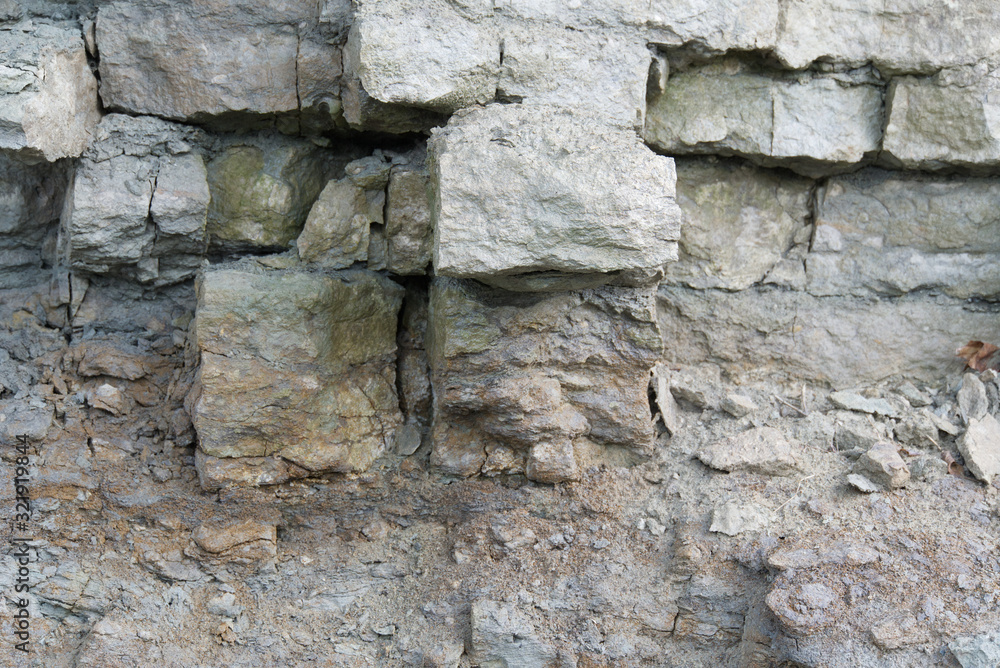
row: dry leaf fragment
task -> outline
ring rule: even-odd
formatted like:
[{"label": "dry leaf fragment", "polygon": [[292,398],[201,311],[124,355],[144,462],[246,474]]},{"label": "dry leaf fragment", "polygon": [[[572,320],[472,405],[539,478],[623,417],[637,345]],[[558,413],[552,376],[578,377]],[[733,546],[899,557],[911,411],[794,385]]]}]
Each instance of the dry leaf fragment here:
[{"label": "dry leaf fragment", "polygon": [[988,361],[1000,348],[992,344],[974,340],[968,342],[966,345],[956,351],[957,356],[965,359],[968,367],[980,372],[985,371],[988,367]]},{"label": "dry leaf fragment", "polygon": [[946,463],[948,467],[948,473],[960,477],[964,477],[963,467],[956,461],[950,452],[945,451],[942,455],[942,458]]}]

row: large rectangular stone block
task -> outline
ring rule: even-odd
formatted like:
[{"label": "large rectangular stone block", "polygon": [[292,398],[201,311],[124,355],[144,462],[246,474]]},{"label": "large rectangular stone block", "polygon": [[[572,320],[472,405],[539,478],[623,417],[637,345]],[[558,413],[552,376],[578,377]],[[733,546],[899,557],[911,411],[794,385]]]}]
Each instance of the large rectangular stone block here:
[{"label": "large rectangular stone block", "polygon": [[963,362],[955,356],[955,349],[970,340],[1000,340],[1000,305],[968,302],[942,297],[935,299],[904,297],[893,299],[870,299],[850,297],[816,297],[807,293],[768,288],[755,288],[736,293],[718,290],[695,290],[661,285],[658,296],[658,318],[667,346],[666,360],[680,364],[712,362],[721,366],[729,375],[747,380],[808,380],[845,388],[901,376],[929,382],[945,382],[959,372]]},{"label": "large rectangular stone block", "polygon": [[61,158],[80,156],[87,146],[92,131],[101,118],[97,95],[97,82],[88,65],[82,36],[77,32],[48,25],[36,25],[25,21],[0,32],[0,150],[13,153],[23,160],[53,162]]},{"label": "large rectangular stone block", "polygon": [[250,260],[241,263],[215,266],[200,276],[197,283],[198,304],[194,329],[201,360],[197,383],[187,403],[204,453],[215,458],[278,456],[310,471],[357,471],[366,469],[384,451],[401,419],[395,385],[396,326],[403,290],[389,280],[367,271],[325,272],[298,270],[268,270]]},{"label": "large rectangular stone block", "polygon": [[958,166],[971,169],[990,168],[1000,164],[1000,128],[996,120],[1000,111],[1000,71],[981,65],[942,71],[931,77],[899,77],[891,83],[887,97],[887,122],[882,160],[887,166],[914,169],[933,170]]},{"label": "large rectangular stone block", "polygon": [[61,246],[65,261],[74,269],[92,273],[121,275],[145,283],[163,284],[174,283],[192,277],[204,258],[207,246],[206,223],[210,197],[204,160],[193,144],[189,128],[155,118],[113,114],[105,117],[95,132],[94,141],[78,162],[62,217]]},{"label": "large rectangular stone block", "polygon": [[[100,52],[101,96],[106,107],[115,110],[197,122],[253,115],[289,114],[303,108],[310,112],[307,122],[316,130],[332,126],[329,114],[339,115],[339,78],[341,67],[339,47],[329,45],[311,30],[321,19],[318,3],[307,0],[281,0],[277,2],[195,0],[183,3],[154,0],[150,2],[115,1],[100,7],[96,24],[96,40]],[[325,104],[326,120],[319,118]]]},{"label": "large rectangular stone block", "polygon": [[811,252],[807,258],[808,291],[818,295],[859,294],[901,294],[918,290],[935,290],[959,298],[1000,296],[1000,179],[944,177],[869,169],[850,175],[832,178],[817,194],[816,227]]},{"label": "large rectangular stone block", "polygon": [[675,174],[673,161],[649,151],[633,132],[567,110],[539,105],[492,105],[455,114],[445,129],[435,132],[428,145],[434,208],[434,268],[438,275],[492,280],[526,273],[609,274],[631,270],[656,270],[676,258],[676,240],[679,234],[680,212],[675,200]]},{"label": "large rectangular stone block", "polygon": [[348,40],[349,60],[366,93],[382,103],[419,107],[447,113],[469,105],[490,102],[495,95],[501,57],[500,38],[489,5],[470,3],[455,4],[437,0],[382,0],[360,4]]},{"label": "large rectangular stone block", "polygon": [[738,61],[724,59],[704,66],[698,66],[671,75],[662,93],[654,98],[647,111],[644,135],[647,142],[656,149],[673,155],[706,153],[743,156],[766,166],[783,166],[809,176],[816,176],[847,169],[861,162],[873,160],[880,147],[882,120],[882,89],[869,79],[841,81],[835,78],[816,75],[791,76],[753,68]]},{"label": "large rectangular stone block", "polygon": [[511,293],[467,280],[436,278],[431,287],[428,327],[428,350],[434,394],[433,463],[449,474],[464,475],[525,472],[529,478],[549,483],[574,479],[590,456],[600,456],[603,445],[639,457],[650,453],[654,437],[647,391],[649,373],[664,345],[654,316],[653,289],[613,287],[554,293]]},{"label": "large rectangular stone block", "polygon": [[804,234],[809,214],[809,200],[814,182],[807,179],[734,161],[697,158],[680,158],[676,160],[678,177],[677,193],[684,219],[681,229],[679,261],[666,267],[664,282],[698,288],[717,288],[741,290],[761,281],[791,247],[797,236]]},{"label": "large rectangular stone block", "polygon": [[783,4],[784,16],[774,55],[791,68],[802,69],[816,61],[831,62],[857,67],[872,63],[885,74],[912,73],[932,73],[944,67],[976,63],[1000,52],[1000,16],[991,0],[942,0],[932,3],[921,0],[890,0],[886,3],[867,0],[789,0]]}]

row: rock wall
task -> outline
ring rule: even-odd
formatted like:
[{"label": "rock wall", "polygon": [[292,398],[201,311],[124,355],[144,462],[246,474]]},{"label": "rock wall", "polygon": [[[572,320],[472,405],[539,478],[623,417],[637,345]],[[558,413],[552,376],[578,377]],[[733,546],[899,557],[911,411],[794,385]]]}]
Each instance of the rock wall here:
[{"label": "rock wall", "polygon": [[[586,487],[594,470],[660,465],[668,442],[714,469],[782,477],[809,473],[782,434],[758,422],[759,401],[722,389],[748,384],[779,394],[803,386],[797,417],[808,417],[806,383],[820,394],[888,382],[952,392],[964,366],[954,351],[969,340],[1000,341],[1000,37],[1000,16],[988,2],[705,0],[634,2],[343,0],[158,0],[2,1],[0,11],[0,302],[9,312],[9,342],[0,359],[0,402],[28,426],[55,416],[69,432],[91,412],[120,422],[142,413],[152,426],[127,436],[188,451],[176,475],[164,464],[151,475],[197,480],[206,495],[338,474],[377,477],[386,466],[425,466],[435,485],[476,477]],[[667,607],[642,599],[644,634],[636,658],[660,640],[719,635],[735,665],[859,665],[872,657],[871,641],[825,635],[845,586],[794,578],[795,568],[823,570],[854,559],[834,550],[803,565],[781,552],[711,562],[728,575],[695,569],[673,583]],[[469,608],[465,657],[445,648],[430,665],[577,665],[574,653],[534,638],[531,620],[508,603],[481,599]],[[975,418],[936,404],[938,424],[911,403],[900,413],[827,405],[899,421],[894,439],[934,442],[951,418],[970,429],[959,450],[975,477],[990,485],[991,399]],[[722,441],[711,426],[699,436],[725,444],[719,458],[684,441],[684,412],[730,415],[782,458],[781,466],[719,467],[753,440]],[[896,489],[894,449],[861,440],[857,473],[877,489]],[[905,622],[870,631],[880,652],[925,643]],[[733,536],[756,524],[747,503],[716,508],[712,525]],[[172,582],[188,578],[181,558],[143,557],[146,569]],[[867,642],[842,664],[815,658],[836,642]],[[672,531],[679,565],[699,532],[683,522]],[[779,574],[729,593],[740,569]],[[81,490],[102,488],[66,463],[65,479]],[[268,555],[277,539],[273,525],[251,531]],[[195,536],[198,555],[220,554],[208,533]],[[848,418],[813,424],[815,443]],[[45,426],[30,432],[35,443],[58,442]],[[666,510],[642,526],[664,535]],[[492,528],[507,553],[520,538]],[[91,453],[112,441],[87,431]],[[66,488],[51,466],[46,490]],[[790,638],[820,637],[792,651]],[[571,636],[586,645],[589,627]]]}]

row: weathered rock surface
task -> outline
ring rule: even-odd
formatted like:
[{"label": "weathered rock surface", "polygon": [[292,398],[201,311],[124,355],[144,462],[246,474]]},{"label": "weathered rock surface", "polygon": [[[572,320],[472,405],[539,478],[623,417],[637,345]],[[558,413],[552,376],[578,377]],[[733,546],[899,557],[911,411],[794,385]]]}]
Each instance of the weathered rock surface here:
[{"label": "weathered rock surface", "polygon": [[24,287],[46,279],[45,265],[51,266],[55,260],[53,248],[43,248],[60,214],[68,183],[68,175],[64,165],[41,165],[28,166],[4,156],[0,156],[0,288]]},{"label": "weathered rock surface", "polygon": [[649,454],[653,434],[647,387],[649,372],[661,352],[662,341],[652,311],[652,295],[649,290],[611,287],[562,293],[522,294],[487,288],[470,281],[439,278],[432,283],[429,316],[429,356],[434,392],[433,463],[449,474],[467,476],[477,474],[493,451],[509,452],[513,470],[526,470],[545,483],[577,478],[577,462],[595,450],[594,444],[623,448],[638,455]]},{"label": "weathered rock surface", "polygon": [[472,605],[472,647],[476,662],[484,668],[501,668],[509,666],[533,666],[544,667],[557,665],[558,653],[553,647],[542,642],[537,638],[530,618],[511,604],[493,601],[478,601]]},{"label": "weathered rock surface", "polygon": [[641,129],[645,110],[646,81],[650,65],[650,55],[644,39],[632,32],[601,30],[572,31],[561,25],[515,25],[505,26],[498,90],[501,99],[517,100],[520,104],[541,104],[576,110],[605,118],[610,122],[631,128]]},{"label": "weathered rock surface", "polygon": [[986,668],[1000,663],[1000,636],[994,632],[975,636],[962,636],[951,642],[948,646],[955,658],[963,668]]},{"label": "weathered rock surface", "polygon": [[730,58],[670,75],[662,94],[654,98],[647,110],[644,139],[657,150],[673,155],[710,153],[742,156],[767,166],[782,166],[810,176],[833,172],[873,159],[880,148],[882,117],[882,93],[879,87],[863,79],[858,82],[820,76],[787,77],[768,71],[757,71]]},{"label": "weathered rock surface", "polygon": [[433,230],[431,218],[431,205],[429,191],[429,175],[422,161],[393,166],[390,175],[386,198],[385,217],[387,244],[387,269],[393,273],[404,276],[424,274],[431,262],[433,249]]},{"label": "weathered rock surface", "polygon": [[361,3],[350,32],[347,47],[355,72],[368,95],[383,103],[419,107],[450,113],[465,106],[488,103],[495,95],[501,57],[500,38],[492,19],[492,11],[482,4],[456,5],[439,0],[431,2],[414,2],[410,0],[390,0],[381,2]]},{"label": "weathered rock surface", "polygon": [[204,2],[181,5],[163,0],[152,2],[112,2],[101,7],[96,24],[96,39],[100,49],[101,97],[106,107],[127,113],[156,115],[172,119],[199,122],[216,118],[229,118],[297,112],[301,106],[319,109],[323,103],[339,112],[340,50],[319,38],[313,38],[306,28],[319,22],[318,4],[299,0],[289,0],[264,6],[241,2],[220,7]]},{"label": "weathered rock surface", "polygon": [[932,170],[958,166],[975,170],[1000,164],[1000,139],[996,125],[996,97],[1000,82],[1000,72],[982,63],[976,66],[944,70],[930,77],[901,77],[892,81],[887,94],[887,118],[882,161],[892,167]]},{"label": "weathered rock surface", "polygon": [[873,293],[897,295],[918,290],[934,289],[959,298],[996,296],[1000,291],[1000,246],[996,241],[1000,232],[1000,218],[995,213],[1000,203],[1000,183],[994,179],[941,177],[868,169],[854,174],[832,178],[817,192],[816,229],[807,264],[808,290],[815,295],[869,294]]},{"label": "weathered rock surface", "polygon": [[203,453],[213,457],[265,457],[276,454],[308,470],[358,471],[366,469],[391,441],[392,433],[401,421],[395,387],[396,320],[403,291],[387,280],[366,272],[328,273],[264,270],[249,263],[213,268],[199,278],[195,333],[201,361],[197,384],[188,402]]},{"label": "weathered rock surface", "polygon": [[[631,132],[562,110],[540,106],[493,105],[454,116],[447,127],[434,135],[428,145],[434,206],[434,268],[439,275],[490,281],[505,276],[535,272],[558,272],[570,274],[607,274],[624,271],[656,269],[675,259],[681,213],[674,199],[674,161],[652,154]],[[606,153],[593,150],[598,143],[609,148]]]},{"label": "weathered rock surface", "polygon": [[666,267],[664,282],[696,288],[715,288],[741,290],[761,281],[791,247],[797,233],[806,225],[811,184],[808,180],[729,161],[682,158],[677,160],[677,200],[683,215],[679,243],[679,260]]},{"label": "weathered rock surface", "polygon": [[79,162],[63,212],[60,245],[64,261],[75,270],[101,274],[114,273],[145,283],[164,284],[177,282],[192,277],[200,264],[207,248],[206,223],[210,197],[204,160],[191,141],[191,129],[159,119],[112,114],[104,118],[96,130],[94,141]]},{"label": "weathered rock surface", "polygon": [[309,141],[292,139],[270,134],[225,138],[213,158],[207,165],[208,181],[211,191],[207,228],[212,246],[223,250],[284,249],[299,235],[313,205],[330,178],[337,175],[352,156],[334,156]]},{"label": "weathered rock surface", "polygon": [[958,448],[965,460],[966,465],[975,477],[989,485],[1000,472],[1000,423],[991,415],[987,415],[981,419],[974,419],[970,421],[967,429],[957,440]]},{"label": "weathered rock surface", "polygon": [[747,471],[764,475],[784,476],[803,471],[804,464],[802,460],[801,445],[796,441],[787,439],[781,431],[770,427],[755,427],[710,445],[698,453],[697,457],[709,467],[729,472],[738,471]]},{"label": "weathered rock surface", "polygon": [[962,380],[962,386],[958,392],[957,397],[960,415],[966,424],[970,424],[972,420],[981,420],[987,413],[989,406],[986,387],[976,375],[971,373],[966,373]]},{"label": "weathered rock surface", "polygon": [[0,108],[0,151],[9,152],[24,160],[53,162],[61,158],[76,157],[82,154],[90,140],[91,134],[101,117],[97,96],[97,83],[88,65],[83,41],[78,32],[50,25],[34,24],[28,21],[0,31]]},{"label": "weathered rock surface", "polygon": [[989,2],[949,0],[933,7],[916,0],[900,0],[887,4],[870,3],[865,0],[848,0],[832,3],[821,0],[796,0],[783,4],[784,14],[775,54],[783,63],[794,69],[801,69],[818,60],[856,67],[872,62],[882,73],[933,73],[944,67],[975,63],[1000,51],[1000,41],[997,36],[1000,23]]},{"label": "weathered rock surface", "polygon": [[667,342],[667,359],[693,364],[709,359],[738,374],[764,373],[772,377],[806,378],[830,383],[836,387],[848,387],[900,375],[922,380],[944,379],[955,367],[953,353],[958,341],[1000,339],[996,309],[992,306],[951,301],[902,298],[891,302],[842,297],[826,298],[766,288],[738,293],[709,290],[694,291],[664,286],[658,291],[659,321]]}]

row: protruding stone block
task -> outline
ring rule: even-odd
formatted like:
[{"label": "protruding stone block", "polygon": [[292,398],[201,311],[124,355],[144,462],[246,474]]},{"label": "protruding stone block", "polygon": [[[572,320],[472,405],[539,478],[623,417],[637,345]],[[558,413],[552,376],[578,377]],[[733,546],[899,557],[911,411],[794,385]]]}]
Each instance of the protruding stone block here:
[{"label": "protruding stone block", "polygon": [[213,268],[199,277],[195,334],[202,361],[195,388],[187,401],[203,453],[214,458],[278,456],[310,471],[358,471],[367,469],[392,441],[392,434],[401,421],[395,385],[396,326],[403,290],[389,280],[365,271],[329,273],[288,270],[268,270],[247,261]]},{"label": "protruding stone block", "polygon": [[492,20],[492,9],[485,3],[449,3],[442,0],[382,0],[361,3],[349,35],[347,48],[355,72],[367,94],[384,103],[417,107],[448,113],[469,105],[486,103],[494,98],[500,63],[500,38]]},{"label": "protruding stone block", "polygon": [[98,105],[96,80],[88,65],[83,39],[79,33],[49,25],[36,25],[26,22],[0,32],[0,150],[13,153],[23,160],[53,162],[61,158],[80,156],[90,140],[91,133],[101,117]]},{"label": "protruding stone block", "polygon": [[710,153],[743,156],[766,166],[784,166],[810,177],[847,169],[860,162],[873,159],[880,148],[882,119],[882,89],[863,78],[857,83],[816,75],[791,76],[751,68],[735,60],[723,59],[671,75],[662,94],[656,97],[647,109],[645,139],[656,149],[673,155]]},{"label": "protruding stone block", "polygon": [[160,119],[112,114],[104,118],[95,132],[95,140],[78,164],[62,218],[62,251],[71,268],[93,273],[121,275],[145,283],[163,284],[174,283],[192,277],[200,265],[206,250],[206,221],[210,197],[203,158],[190,142],[192,130]]},{"label": "protruding stone block", "polygon": [[888,166],[912,169],[932,170],[958,166],[973,169],[1000,166],[1000,125],[996,122],[1000,111],[1000,70],[989,70],[985,64],[975,66],[943,71],[931,77],[900,77],[891,83],[887,97],[888,121],[885,132],[884,153],[880,159]]},{"label": "protruding stone block", "polygon": [[204,120],[208,117],[229,114],[269,114],[297,111],[299,104],[297,92],[298,23],[317,14],[316,3],[303,0],[285,0],[274,3],[228,3],[224,8],[201,2],[177,4],[163,0],[148,2],[113,2],[100,8],[96,24],[97,42],[100,50],[101,96],[106,107],[135,114],[151,114],[178,120]]},{"label": "protruding stone block", "polygon": [[631,270],[656,270],[676,258],[681,213],[675,199],[675,174],[673,160],[651,153],[634,133],[570,111],[543,106],[517,105],[494,105],[454,115],[446,128],[435,133],[428,145],[434,199],[434,266],[437,274],[490,281],[526,273],[609,274]]},{"label": "protruding stone block", "polygon": [[654,318],[652,290],[616,287],[543,294],[514,293],[485,287],[472,281],[438,278],[432,283],[429,322],[429,354],[434,392],[433,462],[448,474],[472,476],[487,464],[487,457],[508,462],[504,467],[487,466],[492,473],[525,472],[534,479],[549,483],[575,479],[583,461],[602,445],[615,446],[639,456],[647,455],[653,443],[653,428],[647,390],[649,372],[661,354],[662,340]]}]

